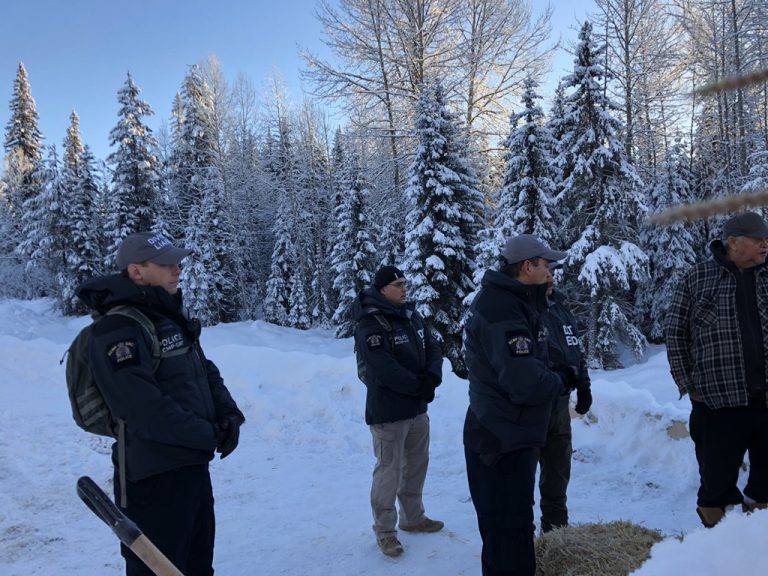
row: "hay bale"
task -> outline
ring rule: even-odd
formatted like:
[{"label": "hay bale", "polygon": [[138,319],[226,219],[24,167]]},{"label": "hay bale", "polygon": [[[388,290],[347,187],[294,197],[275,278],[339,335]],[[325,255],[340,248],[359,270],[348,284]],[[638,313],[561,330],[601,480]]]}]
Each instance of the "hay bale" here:
[{"label": "hay bale", "polygon": [[540,536],[535,542],[537,566],[536,576],[625,576],[635,570],[650,557],[651,546],[663,539],[662,533],[625,521],[615,521],[609,523],[587,524],[576,525],[554,530]]},{"label": "hay bale", "polygon": [[689,438],[690,434],[688,430],[686,422],[678,420],[673,420],[671,425],[666,428],[667,433],[670,438],[674,440],[679,440]]}]

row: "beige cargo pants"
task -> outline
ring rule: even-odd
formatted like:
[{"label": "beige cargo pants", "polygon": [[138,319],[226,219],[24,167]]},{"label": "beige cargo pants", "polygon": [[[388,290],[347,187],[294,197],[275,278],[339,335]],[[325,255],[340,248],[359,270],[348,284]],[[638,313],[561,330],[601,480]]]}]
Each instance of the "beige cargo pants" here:
[{"label": "beige cargo pants", "polygon": [[374,521],[373,528],[377,538],[397,535],[396,527],[398,516],[395,506],[395,500],[399,502],[400,526],[415,526],[425,519],[422,493],[428,466],[429,436],[429,419],[426,412],[414,418],[395,422],[371,425],[374,454],[377,459],[373,474],[371,493],[371,503]]}]

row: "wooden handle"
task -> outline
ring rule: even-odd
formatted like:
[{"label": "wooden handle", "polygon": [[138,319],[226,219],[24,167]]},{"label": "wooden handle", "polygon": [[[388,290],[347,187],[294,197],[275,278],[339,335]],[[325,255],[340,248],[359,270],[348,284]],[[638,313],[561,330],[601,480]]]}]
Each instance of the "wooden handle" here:
[{"label": "wooden handle", "polygon": [[128,547],[158,576],[184,576],[162,552],[148,539],[142,534]]}]

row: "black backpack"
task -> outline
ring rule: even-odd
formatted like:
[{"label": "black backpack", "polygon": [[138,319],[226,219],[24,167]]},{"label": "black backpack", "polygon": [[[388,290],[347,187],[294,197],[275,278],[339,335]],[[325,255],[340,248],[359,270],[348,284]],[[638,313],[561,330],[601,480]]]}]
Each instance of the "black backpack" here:
[{"label": "black backpack", "polygon": [[[95,315],[92,323],[82,329],[73,341],[65,355],[67,359],[66,370],[66,380],[73,418],[79,427],[90,433],[115,438],[117,437],[116,426],[101,392],[96,383],[90,363],[89,349],[92,330],[95,324],[105,316],[112,315],[121,315],[133,319],[149,334],[152,344],[153,370],[157,370],[162,356],[160,343],[153,323],[146,315],[136,308],[130,306],[121,305],[112,308],[103,315]],[[63,357],[60,364],[64,362]]]}]

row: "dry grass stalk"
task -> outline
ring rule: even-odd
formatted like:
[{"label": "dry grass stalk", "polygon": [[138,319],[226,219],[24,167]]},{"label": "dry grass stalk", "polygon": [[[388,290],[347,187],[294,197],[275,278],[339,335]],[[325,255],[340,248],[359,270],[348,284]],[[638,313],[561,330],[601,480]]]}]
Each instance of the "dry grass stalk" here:
[{"label": "dry grass stalk", "polygon": [[648,223],[652,224],[665,225],[680,221],[692,221],[716,215],[736,212],[744,208],[750,208],[768,206],[768,190],[762,190],[752,194],[742,194],[709,201],[685,205],[663,211],[648,218]]},{"label": "dry grass stalk", "polygon": [[694,91],[699,95],[706,96],[725,91],[729,91],[766,81],[768,80],[768,69],[748,74],[728,77],[721,81],[704,86]]},{"label": "dry grass stalk", "polygon": [[616,521],[607,523],[576,525],[554,530],[539,537],[536,541],[537,576],[624,576],[630,574],[649,558],[652,546],[663,539],[662,533],[625,521]]}]

